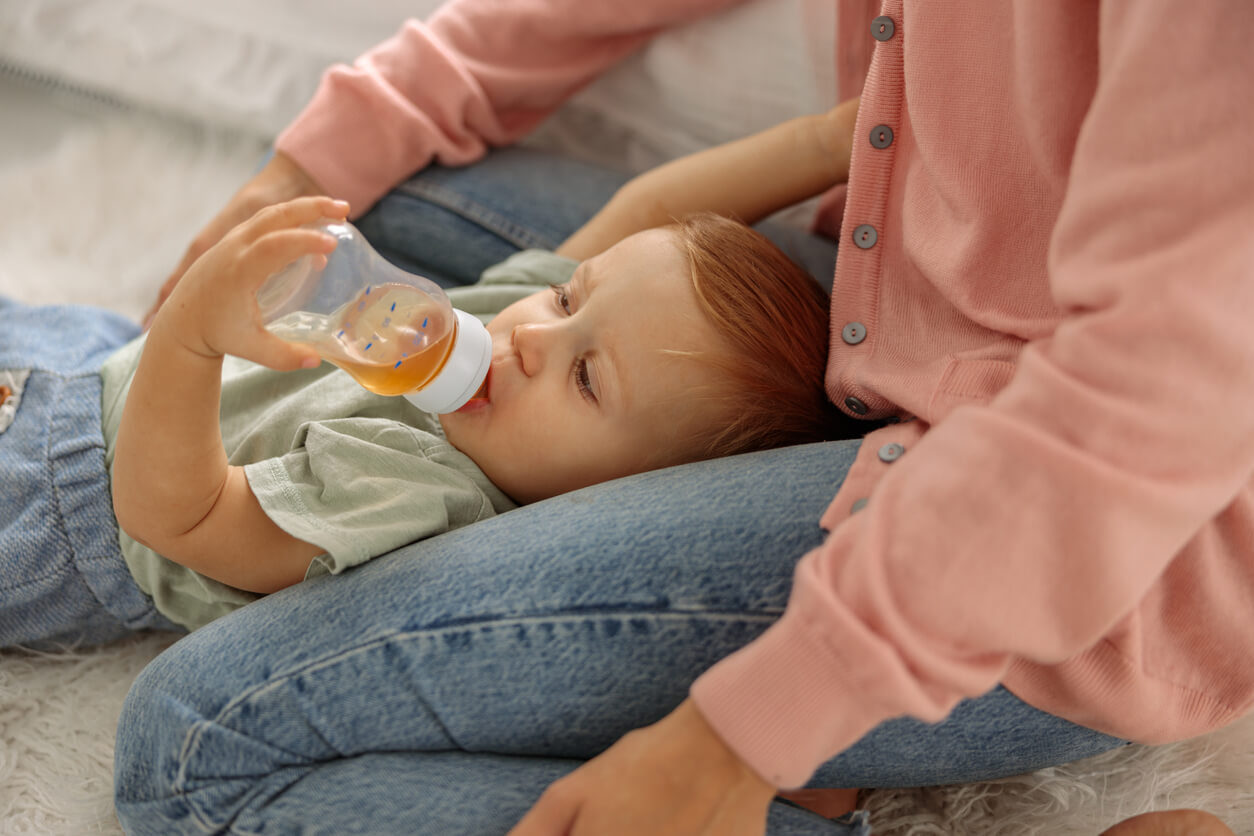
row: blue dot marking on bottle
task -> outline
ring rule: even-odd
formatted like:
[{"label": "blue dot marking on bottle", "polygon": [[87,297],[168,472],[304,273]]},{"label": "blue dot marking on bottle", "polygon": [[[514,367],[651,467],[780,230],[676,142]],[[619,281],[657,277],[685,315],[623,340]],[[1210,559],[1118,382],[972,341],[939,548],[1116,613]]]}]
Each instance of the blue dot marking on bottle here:
[{"label": "blue dot marking on bottle", "polygon": [[428,319],[424,318],[423,322],[421,327],[424,329],[426,328],[428,323]]},{"label": "blue dot marking on bottle", "polygon": [[372,289],[373,288],[368,286],[365,291],[365,295],[370,295]]},{"label": "blue dot marking on bottle", "polygon": [[394,366],[394,369],[397,368],[401,365],[402,361],[397,361]]},{"label": "blue dot marking on bottle", "polygon": [[370,349],[374,342],[370,342],[372,343],[368,343],[363,350],[367,351]]},{"label": "blue dot marking on bottle", "polygon": [[337,339],[342,338],[345,332],[345,330],[341,329],[337,335]]},{"label": "blue dot marking on bottle", "polygon": [[393,313],[395,310],[397,302],[393,302],[390,309]]}]

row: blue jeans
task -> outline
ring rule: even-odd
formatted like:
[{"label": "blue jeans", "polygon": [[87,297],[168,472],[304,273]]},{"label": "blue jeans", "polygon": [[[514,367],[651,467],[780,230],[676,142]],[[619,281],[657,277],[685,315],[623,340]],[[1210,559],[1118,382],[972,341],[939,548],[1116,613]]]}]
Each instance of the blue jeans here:
[{"label": "blue jeans", "polygon": [[[608,200],[628,178],[627,174],[529,149],[515,148],[495,152],[470,168],[452,169],[434,166],[400,186],[355,222],[380,253],[401,267],[426,276],[446,287],[474,283],[482,271],[524,248],[554,249]],[[836,242],[768,219],[755,226],[830,291],[834,273]]]},{"label": "blue jeans", "polygon": [[[796,560],[824,538],[816,522],[854,460],[858,440],[784,448],[642,474],[557,497],[399,550],[337,577],[320,577],[259,601],[184,638],[151,664],[133,686],[120,721],[116,753],[116,798],[119,817],[130,834],[249,833],[504,834],[551,782],[601,751],[629,730],[655,721],[677,706],[698,674],[760,634],[785,608]],[[890,720],[818,770],[811,786],[874,787],[943,784],[1012,775],[1101,753],[1123,742],[1038,711],[1001,688],[961,704],[943,724]],[[383,227],[394,233],[434,209],[417,196],[427,175],[467,198],[474,212],[461,211],[465,235],[506,237],[463,217],[502,217],[514,228],[546,227],[544,195],[530,194],[519,213],[501,212],[480,166],[464,171],[469,188],[458,192],[455,172],[426,172],[375,210],[400,214]],[[869,826],[862,814],[837,823],[779,801],[771,806],[770,835],[867,836]],[[436,240],[421,226],[407,255],[417,267],[432,253],[461,251],[456,239]],[[495,155],[493,178],[509,203],[509,155]],[[562,170],[561,161],[524,156],[526,166]],[[579,197],[576,181],[565,178],[561,200]],[[391,236],[386,246],[402,251],[403,240]]]},{"label": "blue jeans", "polygon": [[105,358],[140,332],[138,326],[106,310],[72,306],[29,307],[0,297],[0,381],[15,391],[5,419],[0,419],[0,648],[20,645],[30,647],[103,644],[143,628],[179,629],[157,612],[151,600],[137,587],[122,558],[105,461],[101,422],[101,381],[98,371]]}]

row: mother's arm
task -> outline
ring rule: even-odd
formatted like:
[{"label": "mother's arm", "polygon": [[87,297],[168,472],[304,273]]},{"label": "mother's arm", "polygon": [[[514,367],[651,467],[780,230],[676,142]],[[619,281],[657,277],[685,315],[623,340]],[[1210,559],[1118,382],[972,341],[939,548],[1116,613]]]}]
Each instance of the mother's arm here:
[{"label": "mother's arm", "polygon": [[166,281],[148,318],[149,322],[191,263],[228,231],[266,205],[308,195],[326,194],[347,200],[362,214],[392,187],[433,161],[462,166],[481,157],[488,148],[510,144],[529,132],[576,91],[663,30],[737,4],[743,0],[636,0],[627,7],[615,0],[453,0],[437,10],[428,22],[408,20],[395,36],[362,55],[351,65],[335,65],[327,71],[311,103],[277,139],[275,157],[233,196],[193,241],[180,263]]},{"label": "mother's arm", "polygon": [[301,197],[321,195],[327,193],[307,172],[290,157],[277,150],[263,168],[240,188],[191,242],[177,266],[163,284],[153,305],[144,318],[144,328],[150,328],[159,310],[192,264],[217,243],[232,229],[256,214],[262,208]]}]

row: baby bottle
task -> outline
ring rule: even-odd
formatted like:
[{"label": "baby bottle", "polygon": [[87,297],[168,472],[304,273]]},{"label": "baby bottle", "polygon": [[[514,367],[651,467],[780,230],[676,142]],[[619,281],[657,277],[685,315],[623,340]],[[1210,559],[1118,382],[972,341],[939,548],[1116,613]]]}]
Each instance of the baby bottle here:
[{"label": "baby bottle", "polygon": [[400,269],[379,256],[350,222],[327,220],[313,226],[337,239],[336,249],[324,258],[309,254],[269,277],[256,294],[266,328],[285,340],[313,345],[323,358],[348,372],[365,388],[382,395],[402,395],[419,408],[434,413],[454,412],[475,396],[486,378],[493,349],[488,331],[476,317],[453,308],[443,290],[433,282]]}]

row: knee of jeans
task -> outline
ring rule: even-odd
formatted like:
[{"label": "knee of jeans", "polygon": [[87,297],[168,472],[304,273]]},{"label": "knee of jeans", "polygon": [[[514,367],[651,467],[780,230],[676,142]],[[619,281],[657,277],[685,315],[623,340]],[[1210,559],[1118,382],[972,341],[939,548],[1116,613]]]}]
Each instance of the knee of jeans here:
[{"label": "knee of jeans", "polygon": [[256,801],[260,784],[281,788],[302,777],[307,761],[252,735],[257,729],[228,728],[222,724],[223,715],[241,700],[250,680],[236,675],[242,667],[229,642],[212,640],[212,624],[173,646],[152,661],[131,686],[119,717],[114,760],[114,801],[116,814],[129,836],[223,833]]},{"label": "knee of jeans", "polygon": [[127,696],[118,723],[114,760],[114,796],[116,811],[128,834],[167,834],[181,832],[173,823],[188,818],[189,812],[179,797],[177,786],[180,751],[184,741],[199,718],[194,711],[165,687],[165,681],[151,665],[136,680]]},{"label": "knee of jeans", "polygon": [[228,764],[220,776],[190,775],[186,756],[195,737],[213,723],[211,703],[215,698],[211,680],[189,676],[188,664],[176,652],[156,658],[139,676],[129,691],[118,722],[114,761],[114,807],[119,820],[128,836],[171,836],[225,832],[253,780],[232,781]]}]

